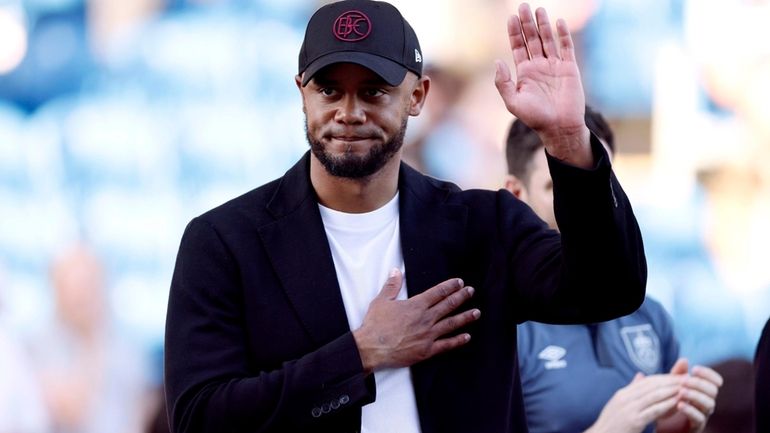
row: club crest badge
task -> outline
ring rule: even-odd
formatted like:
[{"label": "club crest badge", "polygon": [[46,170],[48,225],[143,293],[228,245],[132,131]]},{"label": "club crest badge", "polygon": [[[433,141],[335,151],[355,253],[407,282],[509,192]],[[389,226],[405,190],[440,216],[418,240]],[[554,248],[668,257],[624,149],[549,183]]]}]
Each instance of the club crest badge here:
[{"label": "club crest badge", "polygon": [[349,42],[355,42],[365,39],[372,32],[372,24],[368,16],[359,11],[353,10],[344,13],[335,20],[333,27],[333,33],[336,38],[342,41]]},{"label": "club crest badge", "polygon": [[658,372],[661,354],[659,338],[650,324],[643,324],[641,325],[624,327],[620,329],[620,333],[629,357],[637,367],[639,367],[643,373],[652,374]]}]

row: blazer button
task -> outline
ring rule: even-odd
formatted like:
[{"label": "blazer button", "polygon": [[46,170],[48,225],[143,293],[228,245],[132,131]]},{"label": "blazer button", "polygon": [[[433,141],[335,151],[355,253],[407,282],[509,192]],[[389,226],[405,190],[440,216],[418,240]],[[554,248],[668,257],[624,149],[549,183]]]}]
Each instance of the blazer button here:
[{"label": "blazer button", "polygon": [[323,413],[328,413],[331,411],[331,407],[329,403],[324,403],[323,405],[322,403],[321,409]]},{"label": "blazer button", "polygon": [[332,400],[330,403],[331,408],[335,410],[339,409],[340,405],[340,402],[337,400]]},{"label": "blazer button", "polygon": [[316,407],[312,409],[311,413],[314,418],[317,418],[321,416],[322,414],[322,409],[317,407]]},{"label": "blazer button", "polygon": [[343,405],[348,403],[350,400],[349,396],[347,395],[342,395],[339,399],[339,403]]}]

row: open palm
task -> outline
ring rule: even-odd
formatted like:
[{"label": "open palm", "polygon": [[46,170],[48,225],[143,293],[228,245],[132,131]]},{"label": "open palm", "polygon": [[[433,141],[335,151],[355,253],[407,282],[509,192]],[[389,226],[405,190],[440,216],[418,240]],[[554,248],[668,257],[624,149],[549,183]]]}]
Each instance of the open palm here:
[{"label": "open palm", "polygon": [[511,72],[505,63],[498,61],[495,83],[507,109],[514,115],[542,135],[555,137],[576,134],[584,128],[585,99],[579,71],[575,58],[574,47],[570,34],[563,20],[557,21],[555,37],[544,9],[540,8],[536,11],[537,24],[533,18],[529,5],[525,3],[519,7],[519,16],[512,16],[508,22],[508,34],[516,70],[516,81],[512,79]]}]

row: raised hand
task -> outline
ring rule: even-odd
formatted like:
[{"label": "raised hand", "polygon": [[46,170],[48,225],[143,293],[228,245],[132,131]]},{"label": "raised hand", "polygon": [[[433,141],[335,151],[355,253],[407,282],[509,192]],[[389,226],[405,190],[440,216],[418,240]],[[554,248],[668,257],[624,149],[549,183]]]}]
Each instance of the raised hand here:
[{"label": "raised hand", "polygon": [[470,341],[470,335],[466,333],[448,337],[446,335],[480,318],[480,311],[475,309],[455,314],[451,314],[473,295],[474,289],[463,284],[462,280],[456,278],[445,281],[411,298],[404,300],[396,299],[402,284],[402,273],[395,269],[389,277],[380,293],[371,303],[360,328],[353,332],[361,357],[364,370],[370,372],[383,368],[406,367],[446,351],[459,347]]},{"label": "raised hand", "polygon": [[584,121],[585,107],[585,97],[575,55],[573,42],[566,24],[562,19],[557,21],[555,36],[544,8],[537,8],[535,20],[528,4],[524,3],[519,7],[519,15],[510,17],[508,21],[508,34],[517,76],[513,81],[509,67],[504,62],[497,60],[495,84],[508,110],[539,134],[548,152],[556,158],[584,168],[592,167],[593,161],[589,141],[589,133]]}]

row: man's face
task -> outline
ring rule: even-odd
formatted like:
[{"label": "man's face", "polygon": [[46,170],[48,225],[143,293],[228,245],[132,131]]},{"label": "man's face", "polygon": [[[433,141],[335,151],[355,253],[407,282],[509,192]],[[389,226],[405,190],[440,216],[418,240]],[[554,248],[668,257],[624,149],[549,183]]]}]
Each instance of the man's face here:
[{"label": "man's face", "polygon": [[558,230],[553,207],[553,185],[549,170],[545,153],[541,150],[534,152],[529,168],[529,176],[524,185],[525,192],[519,197],[530,206],[540,218],[544,220],[550,228]]},{"label": "man's face", "polygon": [[306,133],[312,152],[331,175],[349,178],[361,178],[369,176],[377,172],[400,151],[406,128],[408,116],[419,114],[426,91],[421,91],[421,80],[409,72],[400,86],[390,86],[376,74],[367,68],[352,63],[338,63],[319,71],[305,87],[298,85],[302,94],[304,110],[306,115]]}]

